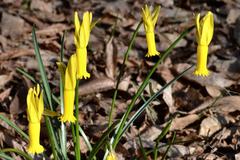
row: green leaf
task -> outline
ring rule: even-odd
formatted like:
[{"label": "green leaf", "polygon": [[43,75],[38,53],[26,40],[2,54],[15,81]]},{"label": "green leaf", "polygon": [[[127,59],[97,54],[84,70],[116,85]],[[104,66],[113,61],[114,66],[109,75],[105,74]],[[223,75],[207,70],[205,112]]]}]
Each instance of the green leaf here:
[{"label": "green leaf", "polygon": [[172,118],[163,129],[161,133],[156,140],[156,143],[154,149],[154,160],[158,160],[157,159],[158,154],[157,156],[158,153],[158,146],[161,139],[162,141],[163,136],[164,138],[165,136],[168,132],[171,126],[172,120]]},{"label": "green leaf", "polygon": [[28,135],[24,132],[15,124],[4,116],[0,114],[0,119],[2,120],[10,126],[15,129],[17,133],[21,136],[27,141],[29,140],[29,139]]},{"label": "green leaf", "polygon": [[82,129],[80,125],[79,126],[79,131],[83,138],[86,144],[90,151],[92,151],[92,147],[90,142],[87,136],[83,130]]},{"label": "green leaf", "polygon": [[[130,113],[138,98],[144,90],[147,85],[149,82],[150,78],[157,68],[160,63],[165,60],[165,59],[170,53],[180,40],[190,32],[194,27],[190,27],[183,32],[181,34],[171,45],[161,56],[154,66],[153,67],[139,88],[137,92],[132,99],[132,100],[128,106],[127,110],[123,116],[118,127],[114,136],[111,140],[113,147],[114,148],[115,148],[119,141],[123,133],[122,131],[129,114],[131,114]],[[106,152],[105,155],[107,154]]]},{"label": "green leaf", "polygon": [[118,76],[116,86],[113,97],[112,101],[111,108],[109,116],[109,126],[111,125],[112,121],[112,114],[114,110],[115,106],[115,102],[117,97],[119,84],[120,84],[121,77],[123,76],[125,64],[128,58],[129,54],[129,53],[131,50],[136,37],[139,30],[142,24],[142,20],[138,25],[131,38],[130,43],[126,52],[125,52],[123,61],[121,66],[119,75]]},{"label": "green leaf", "polygon": [[18,149],[12,148],[5,148],[7,149],[3,149],[0,151],[4,153],[7,152],[12,152],[16,153],[21,156],[28,160],[33,160],[33,158],[24,152]]},{"label": "green leaf", "polygon": [[3,152],[2,154],[0,149],[0,158],[3,158],[5,160],[15,160],[13,158],[4,153]]},{"label": "green leaf", "polygon": [[122,130],[121,131],[119,136],[119,140],[126,131],[131,125],[142,113],[146,108],[147,107],[148,107],[151,102],[156,99],[159,95],[163,93],[164,89],[165,89],[171,85],[173,83],[183,76],[186,72],[192,68],[194,66],[192,66],[190,67],[185,70],[179,75],[172,80],[168,83],[166,84],[157,92],[146,101],[135,113],[126,124]]},{"label": "green leaf", "polygon": [[33,78],[35,77],[33,77],[23,69],[21,68],[17,68],[16,70],[22,74],[30,80],[35,83],[37,83],[35,79]]},{"label": "green leaf", "polygon": [[[61,112],[62,115],[64,112],[64,76],[66,67],[63,62],[64,54],[64,42],[66,31],[64,31],[61,41],[60,57],[60,61],[58,67],[58,68],[60,72],[60,102],[57,104],[60,104]],[[67,153],[66,140],[67,142],[66,135],[66,130],[65,125],[62,121],[61,123],[61,133],[59,134],[61,138],[60,137],[61,150],[63,154],[64,159],[67,159]],[[53,98],[54,99],[55,99],[54,95]]]},{"label": "green leaf", "polygon": [[138,135],[139,140],[140,144],[140,148],[143,155],[144,160],[147,160],[147,157],[146,152],[143,146],[142,141],[140,135]]},{"label": "green leaf", "polygon": [[170,148],[174,142],[176,138],[176,133],[174,131],[173,137],[169,145],[168,146],[168,147],[162,158],[162,160],[165,160],[168,152]]},{"label": "green leaf", "polygon": [[[35,27],[33,27],[32,32],[32,38],[34,46],[35,55],[37,59],[40,72],[41,78],[43,82],[44,92],[46,94],[47,100],[51,110],[53,111],[52,100],[52,95],[49,84],[47,78],[44,65],[43,64],[37,40],[35,31]],[[45,119],[48,132],[48,137],[49,135],[52,150],[54,157],[54,159],[59,159],[57,155],[61,153],[57,139],[57,132],[54,131],[52,123],[49,117],[45,116]]]},{"label": "green leaf", "polygon": [[47,96],[48,102],[50,106],[50,109],[53,110],[52,101],[51,92],[48,80],[46,74],[45,68],[43,64],[39,48],[37,40],[35,31],[35,27],[33,27],[32,32],[32,38],[34,46],[34,51],[36,52],[34,52],[37,59],[40,73],[42,81],[43,81],[44,90]]}]

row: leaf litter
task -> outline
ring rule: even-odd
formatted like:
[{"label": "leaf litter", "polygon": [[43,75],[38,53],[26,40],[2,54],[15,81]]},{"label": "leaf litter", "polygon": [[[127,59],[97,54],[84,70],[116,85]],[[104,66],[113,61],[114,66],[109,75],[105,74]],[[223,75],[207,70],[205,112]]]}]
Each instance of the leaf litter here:
[{"label": "leaf litter", "polygon": [[[240,122],[240,111],[239,56],[239,36],[235,36],[240,32],[239,22],[240,16],[238,12],[240,5],[238,1],[218,1],[214,3],[210,1],[160,1],[150,2],[161,5],[160,17],[156,29],[156,35],[157,47],[162,53],[184,28],[191,26],[194,22],[193,14],[199,11],[212,10],[216,19],[214,38],[210,48],[209,65],[211,76],[204,78],[195,78],[190,72],[171,86],[156,100],[150,105],[148,110],[133,124],[120,143],[117,152],[118,157],[128,159],[134,157],[141,158],[139,143],[138,135],[142,138],[143,146],[148,150],[153,149],[155,140],[170,117],[174,117],[170,131],[162,141],[160,147],[160,156],[164,154],[166,144],[171,140],[175,131],[177,139],[168,153],[168,159],[180,158],[185,159],[239,159],[239,143],[240,131],[238,126]],[[89,49],[89,63],[88,70],[93,74],[89,80],[81,82],[79,90],[80,100],[80,121],[84,131],[91,134],[87,135],[92,142],[96,142],[107,127],[109,110],[111,105],[111,100],[115,87],[116,80],[123,57],[128,45],[131,33],[141,17],[140,12],[142,5],[142,1],[96,1],[92,0],[80,2],[76,1],[62,1],[58,0],[48,1],[41,0],[37,1],[20,1],[16,3],[10,0],[3,0],[0,4],[0,10],[1,14],[0,21],[0,114],[7,117],[20,126],[27,132],[27,122],[25,108],[25,92],[33,83],[14,70],[18,67],[24,68],[34,77],[38,80],[39,74],[33,52],[33,46],[31,40],[31,26],[35,25],[37,29],[37,35],[51,87],[56,95],[59,95],[58,83],[59,76],[56,66],[60,50],[61,36],[66,30],[65,54],[64,63],[74,51],[72,16],[75,9],[81,12],[88,10],[93,11],[94,18],[103,18],[93,30],[90,40]],[[116,110],[113,116],[116,121],[123,115],[130,100],[156,60],[143,58],[147,50],[142,27],[126,64],[124,74],[121,80],[119,94],[116,101]],[[169,58],[165,60],[164,64],[159,65],[157,71],[153,76],[151,86],[147,87],[142,96],[147,100],[151,95],[151,88],[155,92],[191,64],[195,63],[196,42],[194,40],[194,30],[187,37],[183,39],[173,51]],[[15,147],[25,150],[27,144],[7,125],[0,121],[0,142],[1,148]],[[143,99],[139,99],[131,114],[132,116],[137,108],[143,103]],[[83,155],[88,151],[81,138],[81,147]],[[44,145],[47,146],[47,137],[43,133]]]}]

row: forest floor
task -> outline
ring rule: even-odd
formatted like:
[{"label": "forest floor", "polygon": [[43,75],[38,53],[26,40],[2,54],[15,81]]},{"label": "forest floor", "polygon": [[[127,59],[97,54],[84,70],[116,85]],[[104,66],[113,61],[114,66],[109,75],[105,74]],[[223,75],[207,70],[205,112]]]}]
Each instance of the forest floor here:
[{"label": "forest floor", "polygon": [[[65,30],[64,59],[65,65],[70,56],[75,52],[73,14],[77,10],[81,18],[84,11],[92,11],[94,20],[101,19],[91,32],[88,48],[88,68],[91,78],[86,80],[81,80],[79,90],[79,122],[92,143],[96,142],[106,129],[114,90],[122,61],[130,41],[133,32],[141,19],[141,14],[144,3],[140,0],[90,0],[86,1],[68,0],[1,0],[0,5],[0,114],[5,116],[27,133],[28,127],[26,112],[26,98],[28,89],[35,85],[15,69],[22,68],[40,81],[40,74],[34,52],[31,32],[34,25],[42,57],[52,91],[55,95],[59,95],[59,74],[56,63],[60,58],[61,38]],[[116,153],[119,159],[131,159],[135,157],[141,159],[142,155],[139,142],[139,137],[141,138],[143,147],[147,150],[153,149],[155,144],[154,140],[158,137],[167,122],[174,117],[169,133],[161,142],[163,145],[172,140],[173,136],[176,132],[176,138],[167,155],[169,159],[233,159],[240,160],[240,13],[240,0],[218,0],[214,1],[204,0],[181,0],[177,1],[169,0],[153,0],[149,5],[161,5],[160,13],[155,30],[157,49],[163,53],[184,30],[195,24],[195,15],[200,12],[202,16],[208,11],[212,11],[214,15],[214,35],[209,48],[208,67],[211,73],[208,77],[193,77],[192,70],[186,74],[163,92],[133,124],[117,146]],[[116,108],[113,114],[114,120],[120,119],[126,111],[127,106],[146,76],[157,60],[157,57],[149,58],[145,57],[147,49],[143,25],[137,36],[125,67],[124,74],[119,87],[119,92],[116,102]],[[179,74],[187,67],[196,63],[196,52],[197,46],[195,35],[195,28],[189,34],[180,41],[163,63],[158,66],[142,96],[147,100],[153,92],[157,91]],[[0,148],[7,148],[11,147],[26,151],[27,144],[13,129],[0,119]],[[47,148],[46,154],[50,151],[45,125],[41,134],[41,144]],[[144,103],[144,99],[138,99],[132,111],[131,115]],[[83,156],[88,153],[88,149],[81,138],[81,151]],[[159,148],[160,155],[165,153],[166,147]],[[68,147],[72,146],[71,137],[69,137]],[[21,159],[18,155],[11,154],[16,159]],[[151,160],[151,154],[147,157]],[[60,106],[56,106],[58,111]]]}]

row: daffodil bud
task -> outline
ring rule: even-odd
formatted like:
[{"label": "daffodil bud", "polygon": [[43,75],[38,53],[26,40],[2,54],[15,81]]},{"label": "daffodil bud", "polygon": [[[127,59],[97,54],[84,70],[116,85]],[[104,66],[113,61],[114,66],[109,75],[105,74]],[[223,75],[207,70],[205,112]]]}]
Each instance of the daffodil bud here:
[{"label": "daffodil bud", "polygon": [[92,19],[92,13],[87,11],[83,15],[83,19],[82,23],[80,23],[77,12],[75,12],[74,17],[75,32],[74,39],[76,48],[77,62],[77,77],[78,79],[89,78],[90,76],[90,75],[87,71],[87,47],[90,36],[90,32],[92,27],[91,25]]},{"label": "daffodil bud", "polygon": [[76,54],[73,54],[70,58],[70,59],[67,66],[65,73],[64,94],[64,113],[60,118],[61,121],[64,122],[75,122],[76,120],[73,113],[74,108],[75,90],[76,85],[76,81],[77,67],[76,69],[77,62],[77,58]]},{"label": "daffodil bud", "polygon": [[200,14],[197,14],[196,19],[196,37],[198,45],[197,50],[197,66],[194,72],[195,75],[200,76],[208,76],[209,74],[209,72],[207,68],[207,63],[208,47],[211,41],[213,36],[214,26],[214,20],[212,12],[209,11],[200,21]]},{"label": "daffodil bud", "polygon": [[117,160],[117,159],[116,155],[114,151],[113,151],[109,152],[109,153],[106,159],[107,160]]},{"label": "daffodil bud", "polygon": [[36,154],[42,153],[44,151],[44,147],[41,145],[40,144],[40,123],[42,115],[44,110],[43,93],[40,89],[39,83],[36,87],[32,88],[29,89],[27,97],[27,118],[29,122],[29,144],[27,150],[29,153],[33,154],[37,153]]},{"label": "daffodil bud", "polygon": [[146,4],[143,9],[142,7],[142,15],[143,19],[144,27],[146,33],[146,37],[148,49],[148,54],[147,52],[146,57],[148,57],[157,55],[161,54],[156,50],[155,36],[154,31],[155,25],[157,21],[160,9],[160,7],[158,6],[154,9],[153,13],[151,13],[149,8]]}]

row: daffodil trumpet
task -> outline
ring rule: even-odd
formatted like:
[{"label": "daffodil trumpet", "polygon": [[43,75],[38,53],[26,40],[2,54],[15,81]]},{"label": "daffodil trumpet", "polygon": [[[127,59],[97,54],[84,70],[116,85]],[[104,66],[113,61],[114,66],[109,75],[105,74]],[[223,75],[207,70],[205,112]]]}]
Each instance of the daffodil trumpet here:
[{"label": "daffodil trumpet", "polygon": [[209,74],[209,72],[207,68],[207,64],[208,50],[208,46],[204,45],[198,45],[197,48],[197,66],[195,71],[194,72],[195,75],[200,76],[208,76]]},{"label": "daffodil trumpet", "polygon": [[76,69],[77,62],[77,58],[76,54],[73,54],[70,58],[70,59],[67,66],[65,73],[64,88],[64,112],[60,119],[63,122],[70,122],[74,123],[76,120],[76,119],[73,112],[74,108],[75,93],[76,81],[77,67]]},{"label": "daffodil trumpet", "polygon": [[194,74],[198,76],[208,76],[209,74],[209,72],[207,66],[208,47],[211,41],[213,36],[214,26],[214,20],[212,12],[209,11],[200,21],[200,14],[197,14],[196,19],[196,37],[198,45],[197,50],[197,64]]},{"label": "daffodil trumpet", "polygon": [[86,69],[87,67],[87,48],[85,47],[81,48],[77,48],[76,54],[77,52],[77,58],[78,62],[80,61],[80,63],[81,64],[77,63],[78,68],[76,69],[78,69],[77,72],[78,73],[77,76],[78,79],[85,79],[90,78],[90,74],[88,73]]},{"label": "daffodil trumpet", "polygon": [[44,147],[41,145],[40,144],[40,123],[42,115],[44,110],[43,93],[40,89],[39,83],[36,87],[32,88],[29,89],[27,97],[27,118],[29,122],[29,126],[28,124],[29,130],[28,129],[29,137],[29,144],[27,150],[30,154],[38,154],[43,152],[44,151]]},{"label": "daffodil trumpet", "polygon": [[151,13],[149,8],[146,4],[143,9],[142,7],[142,15],[143,19],[144,27],[146,34],[146,38],[148,50],[148,54],[147,52],[146,57],[150,57],[153,56],[161,54],[157,51],[156,46],[155,39],[155,35],[154,31],[155,25],[157,21],[160,9],[160,7],[158,6],[154,9],[153,13]]}]

